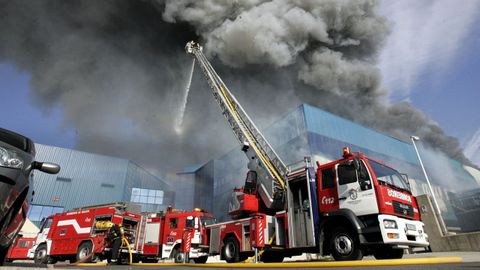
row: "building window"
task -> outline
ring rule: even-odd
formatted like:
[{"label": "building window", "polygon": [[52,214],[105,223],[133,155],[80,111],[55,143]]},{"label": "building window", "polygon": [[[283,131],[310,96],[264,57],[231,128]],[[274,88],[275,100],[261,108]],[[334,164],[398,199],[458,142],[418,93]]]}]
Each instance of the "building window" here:
[{"label": "building window", "polygon": [[163,202],[164,192],[161,190],[144,189],[138,188],[132,188],[131,201],[132,202],[146,204],[162,204]]},{"label": "building window", "polygon": [[42,219],[54,214],[63,212],[65,208],[61,207],[42,205],[38,205],[32,204],[30,207],[27,217],[28,219],[38,226],[40,225]]}]

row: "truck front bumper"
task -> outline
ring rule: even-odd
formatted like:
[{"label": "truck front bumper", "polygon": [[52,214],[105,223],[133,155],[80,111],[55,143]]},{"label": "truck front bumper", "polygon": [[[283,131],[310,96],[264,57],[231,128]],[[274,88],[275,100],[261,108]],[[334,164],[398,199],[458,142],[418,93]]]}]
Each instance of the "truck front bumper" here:
[{"label": "truck front bumper", "polygon": [[[416,221],[398,217],[391,215],[379,215],[378,217],[380,229],[383,241],[385,244],[389,244],[403,248],[412,247],[429,247],[428,236],[424,230],[424,223],[420,221]],[[385,224],[396,224],[396,226],[388,226]]]}]

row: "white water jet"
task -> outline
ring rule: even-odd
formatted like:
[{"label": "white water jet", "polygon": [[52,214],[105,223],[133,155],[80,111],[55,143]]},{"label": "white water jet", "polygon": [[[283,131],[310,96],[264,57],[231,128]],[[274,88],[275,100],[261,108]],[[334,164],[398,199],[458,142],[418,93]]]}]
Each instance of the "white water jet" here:
[{"label": "white water jet", "polygon": [[175,122],[175,126],[174,128],[177,134],[181,134],[182,132],[182,127],[184,119],[184,116],[188,99],[189,92],[192,81],[195,64],[195,57],[192,62],[191,68],[187,83],[185,88],[185,92],[182,104],[181,103],[180,111]]}]

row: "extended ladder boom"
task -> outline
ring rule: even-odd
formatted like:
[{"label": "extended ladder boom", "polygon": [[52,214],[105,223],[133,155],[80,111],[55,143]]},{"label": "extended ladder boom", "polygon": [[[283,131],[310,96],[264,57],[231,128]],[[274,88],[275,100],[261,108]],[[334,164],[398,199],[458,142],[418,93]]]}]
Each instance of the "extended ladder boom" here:
[{"label": "extended ladder boom", "polygon": [[267,207],[273,209],[280,209],[284,207],[285,193],[285,181],[287,172],[287,168],[257,128],[233,95],[228,89],[206,58],[202,51],[202,47],[197,43],[190,41],[185,48],[188,53],[194,55],[207,79],[209,85],[213,91],[214,96],[240,144],[244,146],[243,149],[249,159],[249,169],[257,172],[257,185],[260,196]]}]

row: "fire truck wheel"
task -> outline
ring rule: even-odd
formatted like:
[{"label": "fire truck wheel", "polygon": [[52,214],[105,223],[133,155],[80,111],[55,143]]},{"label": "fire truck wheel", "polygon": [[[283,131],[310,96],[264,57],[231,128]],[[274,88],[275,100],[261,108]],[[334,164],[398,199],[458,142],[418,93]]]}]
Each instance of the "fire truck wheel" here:
[{"label": "fire truck wheel", "polygon": [[224,241],[224,244],[222,250],[222,257],[229,263],[235,263],[240,261],[240,253],[239,244],[237,240],[234,237],[230,236],[231,237],[227,237]]},{"label": "fire truck wheel", "polygon": [[375,250],[374,250],[373,254],[374,256],[377,260],[384,259],[400,259],[403,257],[404,251],[403,249],[394,249],[390,247],[387,247],[383,246],[379,248]]},{"label": "fire truck wheel", "polygon": [[172,252],[172,253],[171,257],[173,258],[175,263],[183,263],[184,261],[184,256],[185,256],[180,250],[179,246],[176,246]]},{"label": "fire truck wheel", "polygon": [[93,247],[92,243],[88,241],[89,242],[84,242],[78,247],[76,257],[76,261],[79,262],[83,262],[87,263],[91,262],[93,257],[91,254]]},{"label": "fire truck wheel", "polygon": [[358,238],[355,234],[343,227],[336,227],[332,232],[330,239],[330,248],[333,258],[337,261],[360,260],[364,257],[359,243]]},{"label": "fire truck wheel", "polygon": [[195,258],[193,259],[194,263],[202,263],[202,264],[207,262],[208,258],[208,256],[203,256],[201,257]]},{"label": "fire truck wheel", "polygon": [[35,251],[34,258],[34,263],[37,264],[47,264],[49,259],[47,253],[47,248],[46,244],[40,244]]}]

